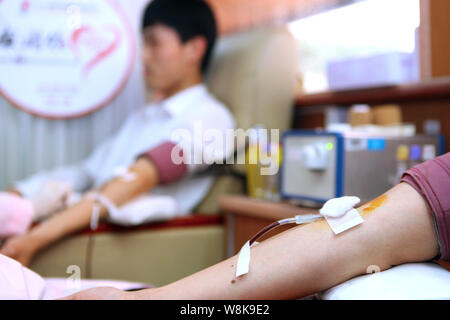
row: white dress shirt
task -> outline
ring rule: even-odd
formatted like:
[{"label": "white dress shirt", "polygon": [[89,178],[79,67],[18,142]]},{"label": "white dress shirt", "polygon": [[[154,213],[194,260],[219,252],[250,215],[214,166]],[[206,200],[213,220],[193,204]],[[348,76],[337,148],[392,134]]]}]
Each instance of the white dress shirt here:
[{"label": "white dress shirt", "polygon": [[[183,129],[195,135],[195,129],[200,127],[204,130],[211,128],[218,130],[225,137],[227,130],[234,129],[235,123],[231,114],[224,105],[211,95],[204,84],[199,84],[184,90],[158,103],[153,103],[130,115],[117,133],[98,147],[86,160],[77,165],[59,168],[52,171],[39,173],[23,181],[17,182],[15,186],[26,198],[32,198],[47,181],[62,181],[70,183],[75,192],[82,193],[91,188],[98,188],[113,178],[121,168],[128,168],[133,164],[138,156],[164,142],[170,141],[176,144],[173,138],[173,133],[178,129]],[[159,185],[150,191],[148,196],[155,197],[155,207],[148,210],[154,211],[154,219],[146,219],[146,221],[153,220],[167,219],[174,216],[187,214],[199,203],[209,190],[214,180],[214,176],[208,175],[194,176],[194,173],[205,164],[188,164],[189,172],[182,179],[167,185]],[[233,152],[232,146],[225,146],[222,155],[226,157]],[[164,209],[157,209],[164,205],[164,199],[175,205],[169,205]]]}]

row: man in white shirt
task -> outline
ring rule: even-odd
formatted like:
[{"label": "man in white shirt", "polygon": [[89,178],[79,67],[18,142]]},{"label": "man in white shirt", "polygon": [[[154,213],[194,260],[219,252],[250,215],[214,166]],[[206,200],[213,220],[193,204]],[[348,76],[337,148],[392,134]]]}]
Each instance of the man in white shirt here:
[{"label": "man in white shirt", "polygon": [[[142,27],[144,44],[142,58],[145,69],[146,83],[163,99],[129,116],[118,133],[95,150],[90,157],[77,166],[67,167],[36,175],[18,183],[9,191],[28,199],[36,199],[47,181],[63,181],[68,183],[75,192],[84,193],[95,190],[95,196],[85,197],[22,235],[9,238],[1,248],[0,252],[17,260],[27,266],[37,252],[57,240],[87,227],[93,220],[94,212],[101,218],[108,218],[118,223],[135,224],[169,218],[188,213],[205,196],[213,181],[213,176],[196,176],[195,173],[205,167],[204,162],[174,161],[174,149],[184,159],[192,160],[192,152],[197,153],[199,141],[202,155],[210,142],[201,137],[206,130],[212,129],[225,135],[227,130],[234,128],[234,120],[226,107],[214,98],[203,83],[203,75],[206,70],[216,38],[216,25],[212,11],[203,0],[154,0],[147,7],[144,14]],[[123,215],[124,210],[137,201],[146,195],[145,214],[130,219],[129,211]],[[219,143],[219,150],[213,151],[217,161],[233,152],[230,148]],[[174,133],[181,131],[193,135],[191,142],[177,141]],[[124,170],[128,175],[116,176],[119,170]]]}]

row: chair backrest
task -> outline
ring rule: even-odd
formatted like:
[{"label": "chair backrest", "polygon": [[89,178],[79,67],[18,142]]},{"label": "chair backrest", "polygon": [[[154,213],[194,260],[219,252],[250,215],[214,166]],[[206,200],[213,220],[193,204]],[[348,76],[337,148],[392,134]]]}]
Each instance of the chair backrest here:
[{"label": "chair backrest", "polygon": [[[268,26],[258,29],[225,37],[219,41],[207,81],[209,88],[216,97],[227,105],[236,119],[237,127],[246,130],[256,125],[262,125],[268,129],[280,129],[280,138],[282,132],[290,127],[294,99],[297,70],[297,50],[294,38],[285,26]],[[243,193],[243,187],[241,182],[229,176],[219,177],[205,198],[195,210],[196,213],[214,213],[218,211],[218,201],[221,195]],[[234,165],[239,171],[243,171],[243,165]]]},{"label": "chair backrest", "polygon": [[285,26],[278,25],[265,27],[235,35],[225,37],[219,41],[215,57],[213,61],[211,71],[207,79],[210,90],[229,107],[236,119],[238,127],[245,130],[260,123],[269,129],[286,130],[290,125],[295,86],[297,66],[296,61],[297,56],[295,39]]}]

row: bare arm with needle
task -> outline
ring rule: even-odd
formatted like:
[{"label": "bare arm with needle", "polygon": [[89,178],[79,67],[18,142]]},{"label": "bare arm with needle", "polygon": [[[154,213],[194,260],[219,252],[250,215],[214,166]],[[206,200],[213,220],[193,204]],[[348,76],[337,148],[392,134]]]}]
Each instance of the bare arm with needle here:
[{"label": "bare arm with needle", "polygon": [[365,273],[368,266],[377,265],[384,270],[401,263],[430,260],[438,254],[438,244],[431,211],[426,202],[416,190],[406,183],[401,183],[376,200],[357,209],[365,219],[364,223],[337,236],[333,234],[326,221],[322,220],[303,226],[295,227],[252,248],[252,260],[249,273],[241,278],[234,280],[237,257],[233,257],[209,268],[163,287],[128,293],[106,288],[93,289],[77,294],[69,298],[80,299],[113,298],[153,299],[291,299],[309,295],[336,285],[354,277]]}]

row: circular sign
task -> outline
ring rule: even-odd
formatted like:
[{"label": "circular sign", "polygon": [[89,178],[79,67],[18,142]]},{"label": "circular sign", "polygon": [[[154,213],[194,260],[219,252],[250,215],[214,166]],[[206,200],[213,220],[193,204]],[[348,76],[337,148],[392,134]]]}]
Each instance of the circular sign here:
[{"label": "circular sign", "polygon": [[106,105],[118,95],[128,79],[132,69],[135,53],[134,35],[125,16],[115,2],[107,0],[0,0],[0,93],[7,101],[25,111],[38,116],[54,119],[62,119],[78,117],[88,114]]}]

